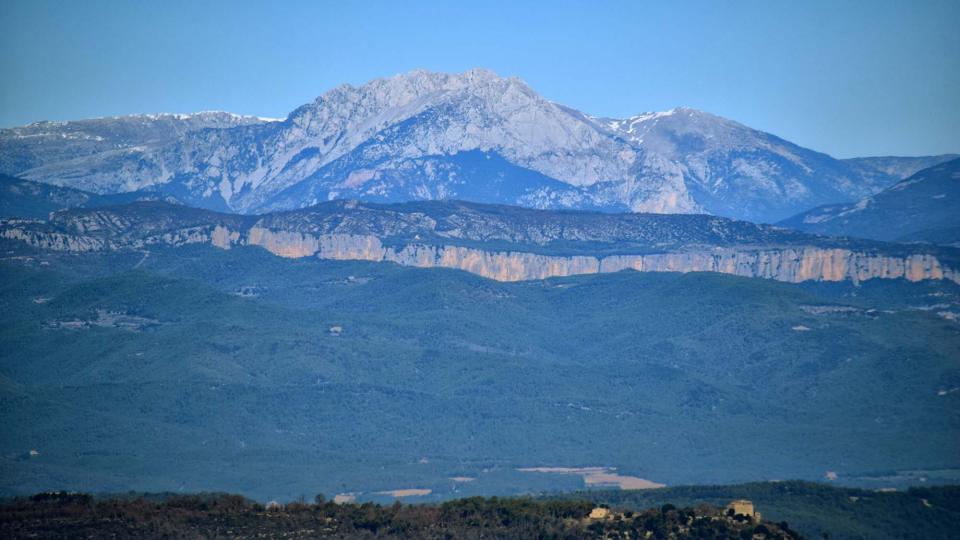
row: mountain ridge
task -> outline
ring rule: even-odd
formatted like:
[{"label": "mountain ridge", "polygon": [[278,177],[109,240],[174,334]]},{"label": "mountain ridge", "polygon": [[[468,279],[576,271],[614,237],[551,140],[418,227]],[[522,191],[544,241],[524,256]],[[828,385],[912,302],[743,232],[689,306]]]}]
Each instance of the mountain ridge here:
[{"label": "mountain ridge", "polygon": [[919,171],[877,194],[850,203],[817,207],[782,221],[780,225],[819,234],[842,235],[884,241],[898,241],[929,242],[949,245],[960,244],[960,214],[957,201],[960,196],[960,159],[954,159]]},{"label": "mountain ridge", "polygon": [[117,205],[136,201],[159,200],[182,205],[175,197],[159,193],[134,192],[100,195],[77,189],[23,179],[0,174],[0,218],[45,219],[54,212],[71,208],[87,208]]},{"label": "mountain ridge", "polygon": [[404,266],[454,268],[500,281],[520,281],[581,274],[616,272],[621,270],[686,272],[707,271],[793,282],[810,281],[861,281],[877,278],[904,278],[911,281],[943,279],[960,283],[958,254],[947,248],[902,245],[815,236],[791,230],[706,215],[619,214],[551,211],[454,201],[426,201],[390,204],[333,201],[305,209],[259,215],[226,214],[154,201],[100,208],[63,210],[52,214],[48,221],[12,220],[0,221],[0,237],[52,251],[84,252],[141,250],[156,246],[212,245],[224,249],[247,245],[259,246],[280,257],[391,262]]},{"label": "mountain ridge", "polygon": [[[148,135],[142,140],[98,141],[69,145],[48,137],[41,142],[54,148],[42,163],[36,157],[39,147],[24,142],[24,128],[0,130],[0,172],[100,193],[147,191],[162,192],[199,207],[247,213],[303,207],[339,197],[385,202],[450,198],[535,207],[669,213],[707,213],[757,221],[777,221],[819,204],[839,202],[872,194],[899,180],[905,164],[839,160],[709,113],[681,107],[658,113],[645,113],[621,120],[595,117],[543,98],[518,77],[501,77],[489,70],[477,69],[458,74],[415,71],[358,85],[339,85],[296,109],[280,122],[240,116],[211,117],[158,138]],[[100,136],[80,129],[94,121],[61,124],[65,133]]]}]

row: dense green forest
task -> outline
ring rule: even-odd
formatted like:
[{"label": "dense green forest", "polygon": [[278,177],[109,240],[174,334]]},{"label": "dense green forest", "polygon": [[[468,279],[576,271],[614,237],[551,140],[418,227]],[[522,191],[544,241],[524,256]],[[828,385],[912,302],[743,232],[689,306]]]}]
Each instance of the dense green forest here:
[{"label": "dense green forest", "polygon": [[957,303],[958,287],[944,283],[868,282],[859,287],[837,284],[796,285],[713,274],[616,274],[502,284],[457,271],[408,269],[388,264],[279,259],[257,248],[191,248],[86,256],[34,253],[9,243],[0,268],[0,386],[0,492],[23,495],[51,489],[86,491],[230,491],[263,500],[288,500],[313,493],[356,493],[359,500],[390,501],[389,490],[421,489],[409,502],[584,488],[582,476],[519,471],[535,467],[610,467],[620,474],[672,485],[788,478],[819,479],[833,471],[843,483],[882,488],[929,482],[949,483],[956,477],[958,424],[960,326],[927,306]]}]

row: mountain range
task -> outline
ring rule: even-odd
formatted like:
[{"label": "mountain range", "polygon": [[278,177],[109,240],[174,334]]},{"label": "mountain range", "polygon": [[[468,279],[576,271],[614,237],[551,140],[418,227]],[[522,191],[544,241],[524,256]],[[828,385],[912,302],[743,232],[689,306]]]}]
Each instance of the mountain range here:
[{"label": "mountain range", "polygon": [[681,108],[617,119],[595,117],[545,99],[522,81],[478,69],[459,74],[434,73],[420,70],[355,86],[343,85],[327,92],[280,120],[215,113],[145,115],[67,122],[43,122],[0,131],[0,173],[103,194],[147,192],[209,209],[246,213],[301,208],[332,199],[347,198],[379,202],[439,199],[457,199],[541,208],[672,213],[704,213],[762,222],[781,220],[818,205],[838,203],[870,196],[919,170],[952,157],[836,159],[703,111]]}]

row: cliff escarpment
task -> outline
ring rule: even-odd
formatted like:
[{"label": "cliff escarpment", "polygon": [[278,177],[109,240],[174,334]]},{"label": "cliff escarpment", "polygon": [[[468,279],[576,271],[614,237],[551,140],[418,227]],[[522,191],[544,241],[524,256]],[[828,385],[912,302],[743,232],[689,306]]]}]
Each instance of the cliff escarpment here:
[{"label": "cliff escarpment", "polygon": [[206,243],[224,249],[239,246],[258,246],[280,257],[388,262],[411,267],[458,269],[499,281],[516,281],[627,270],[646,272],[713,272],[796,283],[806,281],[850,281],[856,283],[872,279],[943,280],[960,283],[955,254],[928,246],[888,244],[819,237],[771,227],[707,216],[563,213],[458,203],[411,203],[400,205],[370,205],[339,201],[302,211],[248,217],[200,211],[158,203],[139,203],[111,209],[73,210],[54,214],[48,222],[17,220],[2,223],[0,237],[23,242],[40,249],[73,252],[104,251]]},{"label": "cliff escarpment", "polygon": [[[797,283],[804,281],[861,281],[878,278],[917,281],[929,279],[946,279],[960,283],[960,275],[953,268],[945,268],[935,256],[928,254],[897,256],[858,252],[840,248],[822,248],[814,246],[780,247],[725,247],[693,246],[676,252],[598,256],[588,255],[556,256],[517,251],[492,251],[464,246],[412,244],[388,247],[376,236],[340,234],[314,236],[288,231],[274,231],[255,227],[250,229],[243,243],[260,246],[279,256],[288,257],[316,256],[322,259],[386,262],[422,268],[449,268],[462,270],[499,281],[516,281],[585,274],[616,272],[629,269],[644,272],[714,272]],[[217,233],[220,238],[238,233],[224,230]]]}]

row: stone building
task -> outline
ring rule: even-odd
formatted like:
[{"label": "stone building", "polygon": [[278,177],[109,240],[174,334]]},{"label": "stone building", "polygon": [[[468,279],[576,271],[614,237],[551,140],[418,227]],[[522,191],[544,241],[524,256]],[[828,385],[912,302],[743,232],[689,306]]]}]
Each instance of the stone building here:
[{"label": "stone building", "polygon": [[590,519],[608,519],[611,515],[610,509],[599,507],[593,508],[589,516]]},{"label": "stone building", "polygon": [[757,521],[760,521],[761,517],[760,513],[755,511],[752,501],[744,499],[739,499],[730,502],[726,507],[728,514],[731,510],[734,516],[738,516],[738,515],[752,518]]}]

